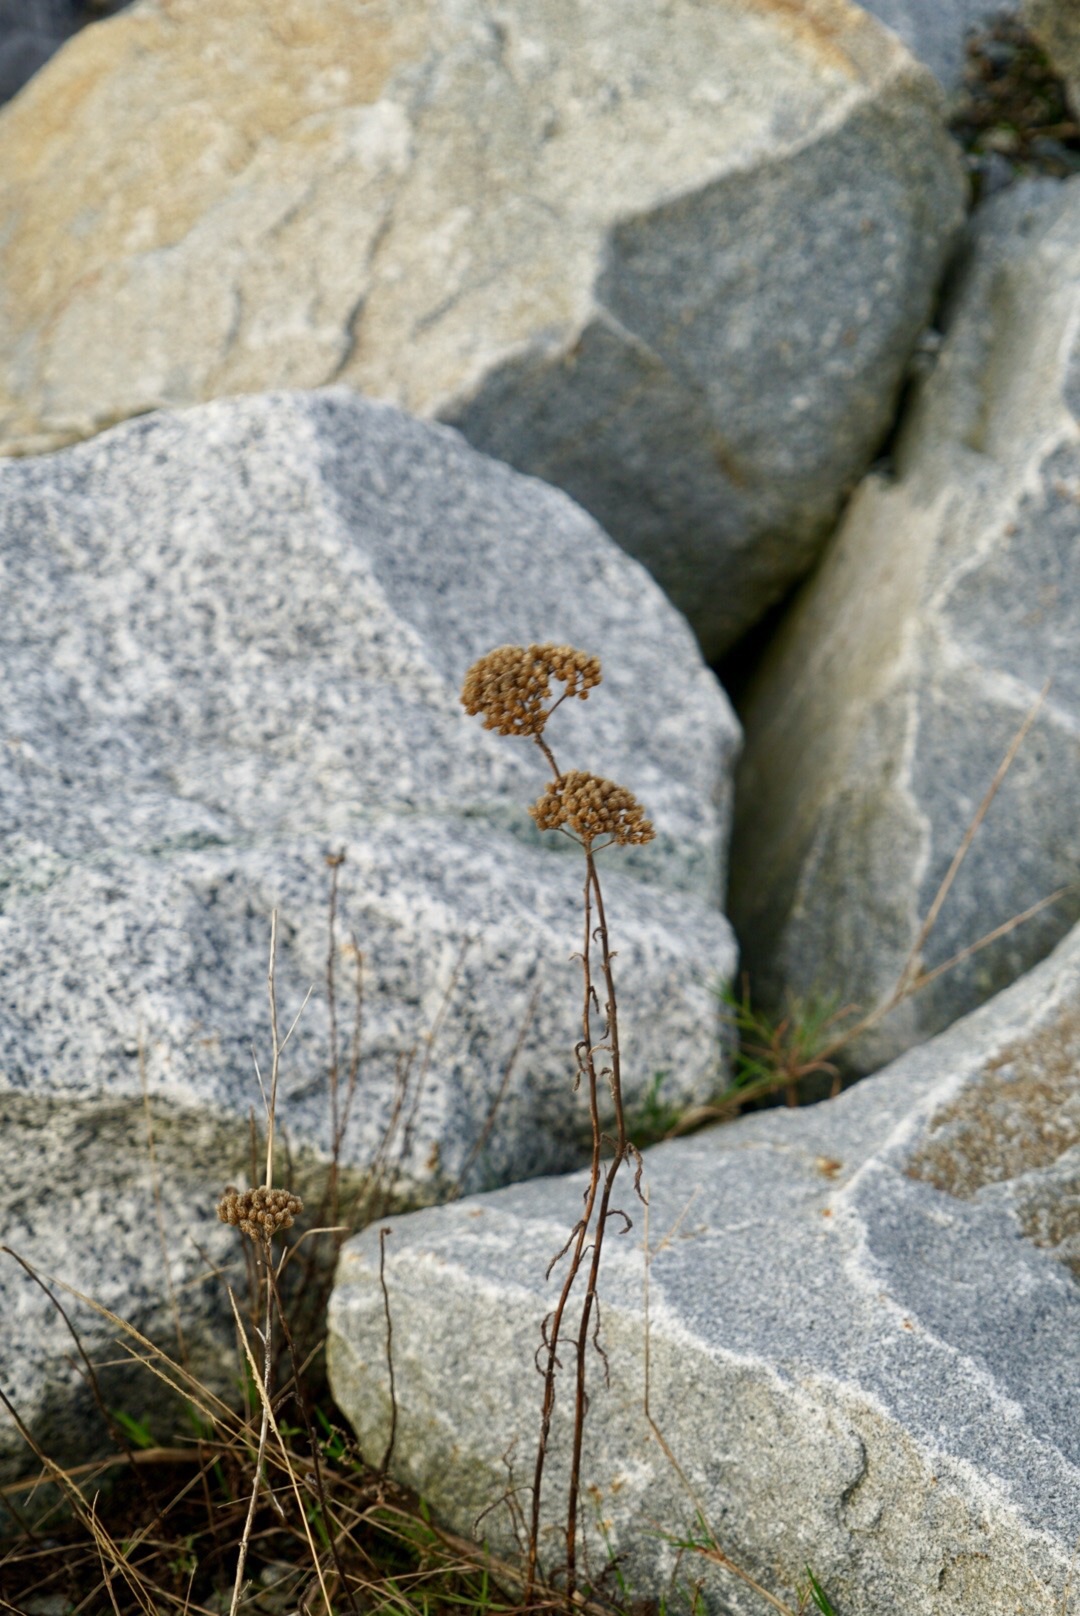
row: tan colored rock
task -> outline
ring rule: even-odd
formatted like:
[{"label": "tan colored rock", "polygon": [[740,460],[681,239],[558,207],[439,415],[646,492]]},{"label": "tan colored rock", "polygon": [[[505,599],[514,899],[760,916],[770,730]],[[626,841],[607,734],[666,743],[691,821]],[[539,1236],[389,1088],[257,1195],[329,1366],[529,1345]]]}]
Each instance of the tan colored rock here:
[{"label": "tan colored rock", "polygon": [[[1080,915],[1078,793],[1080,789],[1080,336],[1080,178],[1015,185],[975,215],[962,268],[945,310],[941,357],[901,427],[893,476],[872,476],[859,488],[830,549],[779,629],[745,703],[746,748],[737,787],[730,909],[747,967],[761,999],[779,1001],[784,990],[832,995],[868,1010],[888,997],[919,941],[921,925],[1012,739],[1048,679],[1051,685],[1033,728],[982,824],[921,953],[923,966],[943,973],[860,1042],[856,1062],[867,1070],[941,1029],[1023,974],[1050,950]],[[1060,901],[1009,930],[1009,922],[1060,889]],[[1000,927],[993,945],[966,952]]]},{"label": "tan colored rock", "polygon": [[475,445],[566,488],[663,582],[713,653],[730,643],[810,561],[843,495],[876,450],[961,211],[962,173],[941,121],[938,89],[893,36],[848,0],[714,0],[609,0],[584,7],[569,0],[275,0],[147,0],[71,42],[0,118],[0,442],[15,454],[56,447],[141,411],[230,393],[341,382],[459,426]]}]

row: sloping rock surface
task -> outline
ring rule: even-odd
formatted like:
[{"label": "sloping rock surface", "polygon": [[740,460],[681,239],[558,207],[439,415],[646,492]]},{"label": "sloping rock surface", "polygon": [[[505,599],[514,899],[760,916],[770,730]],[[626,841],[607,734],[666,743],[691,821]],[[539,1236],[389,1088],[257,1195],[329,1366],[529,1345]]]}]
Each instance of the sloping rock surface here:
[{"label": "sloping rock surface", "polygon": [[[635,1597],[704,1578],[707,1609],[756,1616],[765,1605],[728,1573],[676,1548],[672,1540],[700,1537],[699,1504],[725,1552],[788,1604],[808,1562],[844,1616],[1062,1616],[1080,1512],[1080,1372],[1075,1347],[1080,1321],[1080,1201],[1080,933],[1074,932],[1051,958],[991,1004],[835,1100],[802,1111],[774,1110],[646,1152],[649,1222],[628,1184],[623,1196],[636,1228],[604,1247],[602,1344],[611,1373],[593,1356],[583,1478],[594,1574],[616,1553]],[[398,1414],[394,1469],[462,1531],[489,1505],[481,1530],[502,1550],[513,1546],[505,1505],[507,1454],[519,1486],[531,1479],[541,1388],[531,1356],[561,1276],[542,1277],[579,1209],[583,1175],[532,1183],[394,1221],[386,1246]],[[378,1241],[371,1230],[345,1246],[331,1303],[330,1365],[333,1390],[370,1453],[381,1455],[388,1424],[385,1321],[378,1279]],[[548,1564],[559,1562],[557,1528],[572,1414],[567,1353],[557,1398],[548,1473]],[[680,1481],[645,1418],[645,1229],[649,1240],[649,1389],[651,1413],[694,1495]]]},{"label": "sloping rock surface", "polygon": [[[334,937],[343,1086],[358,952],[363,953],[362,1061],[342,1161],[355,1178],[369,1168],[396,1116],[390,1190],[406,1204],[579,1161],[583,1127],[566,1084],[577,1034],[582,865],[565,838],[540,839],[526,813],[547,775],[534,747],[488,734],[457,700],[464,669],[495,642],[567,639],[602,657],[605,683],[553,719],[550,738],[564,764],[613,775],[637,793],[658,822],[657,843],[606,861],[605,878],[627,984],[639,1107],[663,1069],[666,1097],[704,1096],[717,1080],[717,986],[734,968],[734,948],[718,903],[737,725],[687,626],[648,576],[563,495],[474,453],[456,434],[338,391],[215,403],[181,415],[146,417],[76,449],[0,468],[0,682],[5,692],[0,770],[0,1181],[5,1185],[3,1241],[120,1311],[150,1309],[165,1296],[145,1138],[143,1083],[155,1125],[167,1228],[184,1232],[175,1256],[181,1281],[202,1267],[193,1240],[217,1253],[212,1205],[227,1178],[247,1180],[247,1114],[260,1104],[251,1046],[267,1071],[266,969],[270,910],[281,913],[277,985],[284,1031],[313,983],[316,991],[286,1052],[281,1117],[292,1151],[310,1176],[331,1150],[326,854],[345,847]],[[0,1381],[30,1416],[71,1396],[65,1344],[44,1299],[10,1266],[0,1267]],[[211,1301],[189,1289],[194,1331]]]},{"label": "sloping rock surface", "polygon": [[76,40],[0,119],[0,439],[12,453],[62,445],[144,410],[243,391],[341,382],[459,426],[477,447],[565,488],[651,569],[692,620],[709,655],[724,650],[811,562],[838,506],[885,434],[902,375],[963,212],[964,181],[930,75],[873,19],[844,0],[811,0],[796,8],[759,0],[577,5],[569,1],[281,0],[270,26],[262,0],[146,0]]},{"label": "sloping rock surface", "polygon": [[946,972],[860,1044],[858,1060],[872,1067],[981,1002],[1046,954],[1080,911],[1075,881],[1080,845],[1075,805],[1080,773],[1080,689],[1075,652],[1080,626],[1076,557],[1080,534],[1080,181],[1021,184],[989,205],[974,221],[964,266],[945,312],[941,358],[902,426],[893,478],[871,477],[858,492],[827,556],[785,620],[744,706],[747,737],[729,902],[751,977],[762,996],[821,991],[870,1008],[891,989],[919,935],[921,922],[1017,729],[1048,678],[1047,701],[976,838],[922,954],[933,969],[1065,885],[1063,900]]}]

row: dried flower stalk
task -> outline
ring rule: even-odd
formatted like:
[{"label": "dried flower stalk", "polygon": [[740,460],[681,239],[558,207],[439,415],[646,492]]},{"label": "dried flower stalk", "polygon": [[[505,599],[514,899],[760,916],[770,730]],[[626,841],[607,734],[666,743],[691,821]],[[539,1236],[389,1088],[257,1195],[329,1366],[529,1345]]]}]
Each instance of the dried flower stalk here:
[{"label": "dried flower stalk", "polygon": [[[590,1176],[583,1213],[550,1268],[569,1255],[558,1301],[542,1323],[543,1389],[540,1431],[533,1476],[524,1604],[527,1609],[540,1574],[539,1547],[544,1472],[555,1406],[559,1348],[574,1288],[590,1251],[585,1292],[575,1334],[574,1414],[565,1535],[565,1596],[568,1611],[577,1605],[577,1546],[583,1436],[587,1408],[586,1369],[590,1339],[598,1347],[598,1280],[605,1232],[610,1216],[622,1216],[626,1228],[631,1220],[610,1205],[619,1168],[631,1156],[637,1157],[640,1180],[640,1157],[628,1138],[622,1093],[618,1010],[607,922],[595,854],[607,845],[641,845],[653,839],[654,829],[632,792],[610,780],[582,771],[562,772],[542,732],[559,703],[573,695],[583,700],[602,680],[599,660],[569,646],[548,644],[498,647],[469,668],[461,698],[469,714],[482,714],[485,726],[505,735],[531,736],[550,766],[553,781],[529,811],[540,830],[557,830],[579,843],[585,855],[582,1032],[576,1048],[577,1082],[584,1081],[592,1129]],[[604,1133],[600,1110],[601,1085],[608,1087],[615,1109],[615,1138]],[[597,948],[604,995],[604,1026],[598,1038],[593,1022],[600,1008],[592,964]],[[550,705],[553,679],[566,687]],[[605,1144],[613,1152],[604,1165]]]}]

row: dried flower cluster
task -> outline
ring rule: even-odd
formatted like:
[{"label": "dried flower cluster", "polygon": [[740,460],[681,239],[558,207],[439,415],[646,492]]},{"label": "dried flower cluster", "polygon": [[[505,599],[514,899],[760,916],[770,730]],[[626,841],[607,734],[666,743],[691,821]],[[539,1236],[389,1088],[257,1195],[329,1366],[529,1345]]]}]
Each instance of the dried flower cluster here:
[{"label": "dried flower cluster", "polygon": [[291,1227],[295,1217],[304,1207],[299,1197],[283,1189],[273,1189],[262,1186],[240,1192],[232,1185],[226,1187],[217,1207],[219,1220],[239,1228],[254,1239],[269,1242],[279,1230]]},{"label": "dried flower cluster", "polygon": [[557,779],[529,811],[541,830],[569,828],[587,845],[600,836],[608,836],[621,845],[642,844],[654,839],[655,832],[643,809],[631,792],[607,779],[583,771],[568,771]]},{"label": "dried flower cluster", "polygon": [[565,696],[587,699],[588,691],[601,683],[600,660],[567,645],[533,644],[527,647],[505,646],[495,648],[472,665],[465,677],[461,699],[469,715],[483,714],[485,728],[507,735],[538,735],[543,730],[548,714],[545,705],[551,693],[552,678],[566,685]]}]

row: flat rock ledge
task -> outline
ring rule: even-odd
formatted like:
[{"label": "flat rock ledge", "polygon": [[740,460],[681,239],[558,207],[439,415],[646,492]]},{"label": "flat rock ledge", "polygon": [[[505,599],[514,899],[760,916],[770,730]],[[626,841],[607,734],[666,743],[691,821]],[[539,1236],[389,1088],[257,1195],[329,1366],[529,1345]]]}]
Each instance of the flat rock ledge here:
[{"label": "flat rock ledge", "polygon": [[[1073,932],[1050,959],[989,1005],[834,1101],[799,1111],[775,1110],[647,1152],[651,1410],[725,1551],[777,1595],[788,1598],[809,1563],[844,1616],[1061,1616],[1080,1517],[1080,1218],[1080,932]],[[510,1552],[506,1456],[522,1489],[532,1474],[541,1387],[531,1359],[555,1283],[541,1280],[578,1210],[583,1177],[544,1180],[393,1221],[386,1253],[399,1419],[393,1469],[460,1531],[492,1504],[481,1528],[496,1548]],[[645,1221],[629,1187],[623,1198],[636,1226],[605,1249],[602,1342],[610,1364],[610,1385],[594,1359],[584,1472],[592,1569],[599,1573],[609,1557],[598,1523],[636,1596],[703,1577],[710,1611],[759,1616],[766,1606],[727,1573],[675,1548],[664,1538],[696,1535],[695,1508],[643,1417]],[[387,1435],[388,1397],[377,1235],[371,1230],[344,1248],[330,1311],[331,1385],[368,1452],[380,1454]],[[548,1557],[557,1562],[556,1502],[564,1493],[570,1399],[564,1378],[549,1470]]]},{"label": "flat rock ledge", "polygon": [[[266,970],[271,910],[279,910],[278,992],[284,1027],[315,988],[284,1058],[281,1123],[298,1170],[315,1186],[331,1153],[329,949],[336,961],[341,1075],[347,1070],[357,952],[364,957],[360,1084],[341,1152],[352,1186],[371,1170],[395,1117],[390,1198],[404,1206],[577,1164],[586,1131],[567,1083],[579,1021],[582,868],[565,838],[540,838],[525,811],[546,780],[536,749],[486,733],[458,702],[464,669],[493,644],[552,639],[581,644],[603,659],[605,683],[551,726],[564,766],[589,766],[635,789],[661,828],[656,844],[605,860],[605,885],[628,991],[627,1034],[636,1050],[639,1108],[662,1070],[665,1099],[704,1098],[719,1078],[718,986],[735,968],[732,933],[718,907],[737,726],[685,623],[649,577],[564,495],[477,454],[452,429],[424,424],[344,390],[233,400],[129,423],[82,446],[0,468],[0,682],[5,693],[0,771],[0,1181],[5,1185],[3,1241],[42,1268],[169,1340],[172,1335],[147,1146],[143,1088],[154,1124],[163,1213],[189,1347],[223,1361],[233,1333],[219,1287],[195,1282],[238,1238],[215,1222],[214,1203],[226,1181],[248,1183],[247,1113],[260,1105],[251,1049],[267,1067]],[[0,1382],[56,1457],[82,1458],[99,1433],[69,1363],[70,1343],[44,1297],[5,1259],[0,1265]],[[346,849],[331,946],[326,856]],[[29,1459],[12,1429],[0,1422],[0,1473]],[[92,1351],[112,1332],[80,1313]]]},{"label": "flat rock ledge", "polygon": [[68,443],[142,411],[235,393],[340,382],[459,427],[476,447],[566,489],[659,578],[713,657],[733,642],[812,561],[840,504],[887,432],[899,387],[962,218],[966,186],[935,81],[876,20],[845,0],[804,0],[796,7],[752,0],[675,0],[659,14],[651,0],[506,0],[494,9],[481,0],[278,0],[270,29],[262,0],[146,0],[71,42],[0,116],[0,444],[19,454]]}]

